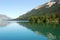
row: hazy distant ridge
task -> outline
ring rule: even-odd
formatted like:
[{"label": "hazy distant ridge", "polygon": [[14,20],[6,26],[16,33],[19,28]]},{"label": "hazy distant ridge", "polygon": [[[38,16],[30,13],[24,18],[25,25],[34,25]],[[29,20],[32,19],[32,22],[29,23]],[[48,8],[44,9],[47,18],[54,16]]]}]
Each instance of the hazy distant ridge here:
[{"label": "hazy distant ridge", "polygon": [[8,17],[5,15],[0,14],[0,21],[3,20],[9,20],[11,18],[9,17]]}]

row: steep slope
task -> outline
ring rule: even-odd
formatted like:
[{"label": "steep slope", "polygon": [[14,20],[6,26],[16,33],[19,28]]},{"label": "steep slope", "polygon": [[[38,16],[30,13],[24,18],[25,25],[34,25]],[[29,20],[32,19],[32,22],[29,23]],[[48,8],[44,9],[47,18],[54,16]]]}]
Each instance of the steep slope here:
[{"label": "steep slope", "polygon": [[39,17],[49,15],[47,16],[55,15],[57,17],[58,15],[60,20],[60,15],[59,17],[60,13],[60,1],[52,0],[51,1],[44,4],[40,6],[38,6],[30,11],[23,15],[18,17],[17,19],[29,19],[30,17],[39,16]]}]

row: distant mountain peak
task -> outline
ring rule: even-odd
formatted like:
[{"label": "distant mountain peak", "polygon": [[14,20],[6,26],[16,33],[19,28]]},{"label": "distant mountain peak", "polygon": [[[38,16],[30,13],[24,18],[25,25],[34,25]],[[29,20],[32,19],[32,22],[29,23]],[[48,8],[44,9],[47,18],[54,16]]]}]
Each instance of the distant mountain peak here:
[{"label": "distant mountain peak", "polygon": [[0,14],[0,21],[5,20],[7,20],[11,18],[9,17],[8,17],[5,15]]}]

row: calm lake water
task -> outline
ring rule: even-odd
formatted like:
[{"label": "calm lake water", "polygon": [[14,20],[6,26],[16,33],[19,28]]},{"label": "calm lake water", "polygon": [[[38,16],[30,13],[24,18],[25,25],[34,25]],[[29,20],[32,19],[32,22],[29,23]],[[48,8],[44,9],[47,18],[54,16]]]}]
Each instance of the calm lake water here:
[{"label": "calm lake water", "polygon": [[11,21],[13,22],[0,22],[0,40],[60,40],[60,24],[58,23],[47,23],[49,24],[45,23],[38,23],[40,24],[35,23],[23,22],[17,22],[13,21],[15,22]]}]

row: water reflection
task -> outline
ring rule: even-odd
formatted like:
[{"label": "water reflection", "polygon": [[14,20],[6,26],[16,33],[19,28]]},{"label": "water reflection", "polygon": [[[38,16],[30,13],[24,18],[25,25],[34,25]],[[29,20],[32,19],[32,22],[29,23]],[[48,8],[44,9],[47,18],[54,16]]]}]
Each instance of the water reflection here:
[{"label": "water reflection", "polygon": [[0,27],[4,27],[8,25],[10,22],[6,21],[0,21]]},{"label": "water reflection", "polygon": [[60,24],[56,23],[58,24],[52,23],[47,23],[49,24],[43,23],[38,23],[40,24],[34,23],[27,23],[29,22],[25,23],[27,22],[23,23],[20,22],[19,24],[22,25],[27,28],[38,34],[40,34],[45,35],[48,39],[49,40],[60,40]]}]

